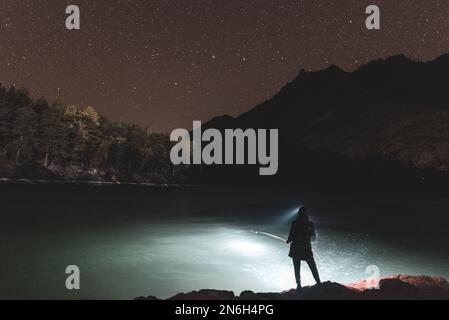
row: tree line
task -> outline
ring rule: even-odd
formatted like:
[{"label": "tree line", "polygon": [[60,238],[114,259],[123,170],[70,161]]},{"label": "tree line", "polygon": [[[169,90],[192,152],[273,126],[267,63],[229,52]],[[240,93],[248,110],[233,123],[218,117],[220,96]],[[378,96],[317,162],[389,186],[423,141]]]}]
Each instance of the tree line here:
[{"label": "tree line", "polygon": [[112,122],[100,114],[92,106],[81,109],[75,106],[65,106],[58,102],[50,103],[43,98],[32,99],[26,89],[8,88],[0,85],[0,161],[8,161],[13,162],[17,165],[22,164],[37,163],[44,167],[49,168],[53,167],[66,168],[75,166],[85,170],[101,169],[108,170],[122,176],[137,176],[162,179],[168,182],[172,182],[183,168],[175,169],[170,160],[170,152],[172,145],[167,135],[149,132],[148,128],[143,128],[137,125],[120,122]]}]

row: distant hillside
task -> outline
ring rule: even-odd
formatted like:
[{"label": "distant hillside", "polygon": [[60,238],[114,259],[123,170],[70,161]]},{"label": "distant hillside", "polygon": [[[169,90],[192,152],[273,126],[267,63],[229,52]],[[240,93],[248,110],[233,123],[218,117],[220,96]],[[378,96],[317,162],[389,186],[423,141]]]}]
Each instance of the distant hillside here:
[{"label": "distant hillside", "polygon": [[[279,128],[281,143],[280,157],[280,174],[274,180],[285,182],[328,184],[380,184],[393,182],[399,185],[421,184],[427,179],[427,183],[446,184],[449,164],[449,55],[444,55],[430,62],[415,62],[401,55],[385,59],[373,61],[353,72],[346,72],[335,66],[316,72],[301,71],[298,76],[271,99],[236,118],[225,116],[211,120],[205,127],[226,128]],[[233,171],[245,180],[256,178],[254,172],[240,169],[206,168],[207,176],[226,180]]]},{"label": "distant hillside", "polygon": [[0,84],[0,181],[14,181],[18,179],[75,181],[120,182],[139,182],[161,184],[184,182],[184,167],[174,167],[170,160],[170,151],[173,144],[167,135],[152,133],[148,129],[131,124],[111,122],[91,107],[81,109],[73,105],[65,106],[57,102],[50,104],[44,98],[32,99],[27,89],[18,89],[13,86],[7,89]]}]

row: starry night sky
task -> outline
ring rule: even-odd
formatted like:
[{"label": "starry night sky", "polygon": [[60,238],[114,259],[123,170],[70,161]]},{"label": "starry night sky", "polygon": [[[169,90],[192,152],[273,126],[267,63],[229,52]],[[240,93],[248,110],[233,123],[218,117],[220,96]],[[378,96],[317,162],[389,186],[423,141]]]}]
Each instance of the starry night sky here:
[{"label": "starry night sky", "polygon": [[[297,75],[300,69],[317,70],[334,63],[349,71],[372,59],[403,53],[415,59],[428,60],[449,52],[449,1],[417,0],[340,0],[336,1],[326,0],[159,0],[0,0],[0,82],[7,86],[12,84],[29,89],[34,97],[44,96],[51,101],[55,100],[84,107],[90,105],[112,119],[147,125],[153,130],[168,131],[178,127],[190,128],[193,120],[207,120],[215,116],[225,114],[238,115],[270,97]],[[81,10],[81,31],[70,31],[65,28],[65,7],[71,4],[77,4]],[[365,28],[365,8],[371,4],[379,5],[381,10],[381,31],[370,31]]]}]

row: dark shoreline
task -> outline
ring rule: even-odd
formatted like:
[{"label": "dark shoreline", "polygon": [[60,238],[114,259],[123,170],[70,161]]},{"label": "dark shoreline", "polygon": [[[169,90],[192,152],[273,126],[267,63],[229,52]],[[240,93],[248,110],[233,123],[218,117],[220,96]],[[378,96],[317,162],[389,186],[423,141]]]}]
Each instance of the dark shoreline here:
[{"label": "dark shoreline", "polygon": [[36,179],[22,179],[4,178],[0,178],[0,185],[5,185],[9,184],[14,185],[77,185],[100,186],[140,186],[144,187],[167,188],[189,188],[202,187],[201,185],[179,184],[168,184],[137,182],[117,182],[107,181],[85,180],[62,180],[54,179],[56,180]]}]

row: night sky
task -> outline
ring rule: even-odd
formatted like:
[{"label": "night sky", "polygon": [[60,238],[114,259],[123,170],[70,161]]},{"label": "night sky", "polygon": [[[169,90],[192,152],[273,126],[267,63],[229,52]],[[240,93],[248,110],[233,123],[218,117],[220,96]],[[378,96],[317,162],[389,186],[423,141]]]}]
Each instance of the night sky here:
[{"label": "night sky", "polygon": [[[34,97],[44,96],[51,101],[55,100],[84,107],[90,105],[113,120],[121,120],[148,126],[153,130],[168,131],[178,127],[190,128],[193,120],[207,120],[214,116],[225,114],[237,115],[274,95],[284,84],[293,79],[302,68],[316,70],[335,63],[348,71],[372,59],[402,53],[416,59],[429,60],[449,51],[449,1],[415,0],[376,1],[372,0],[306,0],[260,0],[160,0],[0,0],[0,82],[7,86],[12,84],[29,89]],[[65,28],[65,7],[71,4],[77,4],[81,10],[81,31],[70,31]],[[371,4],[379,5],[381,10],[381,31],[370,31],[365,28],[365,8]]]}]

